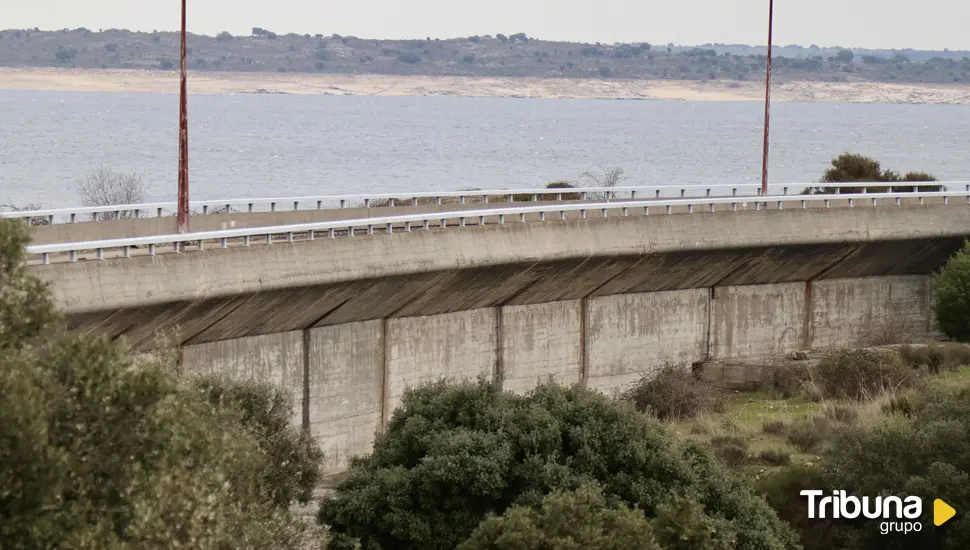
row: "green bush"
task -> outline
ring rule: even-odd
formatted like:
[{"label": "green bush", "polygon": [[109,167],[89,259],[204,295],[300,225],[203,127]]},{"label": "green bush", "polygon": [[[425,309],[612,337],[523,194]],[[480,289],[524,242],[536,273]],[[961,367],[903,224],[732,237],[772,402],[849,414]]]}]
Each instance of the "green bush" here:
[{"label": "green bush", "polygon": [[[0,355],[0,528],[2,548],[14,550],[52,548],[132,550],[158,548],[277,548],[301,550],[323,540],[319,532],[289,512],[289,502],[275,501],[269,485],[279,483],[277,470],[292,471],[272,445],[301,438],[296,432],[277,430],[271,439],[262,439],[273,431],[259,428],[264,421],[234,413],[234,406],[211,402],[172,375],[172,366],[156,360],[138,360],[122,345],[104,338],[65,334],[47,288],[27,275],[20,264],[26,235],[21,225],[0,219],[0,269],[4,269],[0,284],[0,337],[4,350]],[[287,489],[278,494],[299,495],[298,489]]]},{"label": "green bush", "polygon": [[783,451],[768,449],[760,452],[758,458],[764,463],[770,466],[785,466],[791,464],[791,457],[790,453]]},{"label": "green bush", "polygon": [[725,397],[723,392],[713,384],[700,379],[685,365],[666,363],[653,373],[643,373],[641,378],[622,394],[621,399],[631,402],[639,410],[657,417],[662,420],[673,420],[691,418],[702,412],[722,412],[725,407]]},{"label": "green bush", "polygon": [[887,391],[895,391],[916,386],[921,382],[919,375],[903,361],[899,354],[891,350],[873,349],[853,349],[834,352],[823,359],[814,369],[815,382],[825,397],[832,398],[861,400],[870,398]]},{"label": "green bush", "polygon": [[934,292],[936,318],[941,332],[954,340],[961,342],[970,342],[970,242],[966,242],[959,251],[950,258],[945,266],[935,279]]},{"label": "green bush", "polygon": [[775,471],[756,481],[756,491],[764,495],[766,501],[777,513],[782,520],[795,528],[799,535],[805,550],[830,550],[838,548],[848,549],[852,548],[844,520],[832,519],[808,518],[808,509],[805,497],[799,494],[803,490],[827,490],[831,489],[822,470],[817,467],[802,465],[796,465]]},{"label": "green bush", "polygon": [[591,482],[599,483],[607,500],[637,507],[652,518],[660,505],[677,495],[695,500],[712,522],[731,522],[737,532],[737,550],[796,548],[793,535],[743,482],[698,446],[677,444],[663,425],[637,412],[633,407],[589,390],[542,384],[524,397],[502,390],[497,384],[481,381],[451,385],[441,382],[408,390],[385,430],[376,440],[372,454],[352,461],[348,473],[322,505],[318,517],[332,532],[331,548],[374,548],[404,550],[450,550],[470,537],[480,523],[491,514],[502,514],[512,506],[538,507],[549,492],[574,490]]},{"label": "green bush", "polygon": [[926,548],[970,548],[970,516],[962,515],[959,511],[970,509],[970,391],[964,390],[956,393],[933,393],[910,417],[898,416],[873,426],[844,429],[837,434],[825,458],[828,486],[839,488],[856,495],[877,495],[889,492],[898,496],[915,495],[923,499],[924,518],[932,508],[933,499],[940,498],[958,510],[958,517],[940,529],[925,525],[922,531],[899,537],[884,537],[868,523],[852,524],[858,540],[855,546],[858,550]]},{"label": "green bush", "polygon": [[545,497],[538,508],[513,506],[500,516],[489,517],[476,528],[469,539],[458,546],[455,550],[661,550],[650,523],[641,511],[620,505],[610,506],[600,490],[594,486],[584,486],[578,490],[569,492],[557,491]]},{"label": "green bush", "polygon": [[724,435],[711,438],[711,443],[715,456],[727,465],[732,467],[737,466],[746,462],[748,458],[748,450],[751,443],[747,438],[735,435]]},{"label": "green bush", "polygon": [[791,425],[788,430],[787,439],[790,444],[801,452],[806,453],[816,451],[832,431],[832,426],[831,422],[824,418],[818,417],[806,419]]},{"label": "green bush", "polygon": [[[831,161],[831,167],[824,172],[819,183],[850,183],[854,182],[867,183],[883,182],[898,185],[870,186],[866,189],[870,192],[905,192],[918,191],[925,192],[946,190],[942,185],[905,185],[909,183],[931,182],[938,181],[933,175],[918,171],[911,171],[902,176],[898,173],[888,169],[882,169],[880,163],[872,158],[857,154],[843,153]],[[801,193],[810,194],[861,193],[864,187],[844,187],[840,188],[825,186],[807,188]]]}]

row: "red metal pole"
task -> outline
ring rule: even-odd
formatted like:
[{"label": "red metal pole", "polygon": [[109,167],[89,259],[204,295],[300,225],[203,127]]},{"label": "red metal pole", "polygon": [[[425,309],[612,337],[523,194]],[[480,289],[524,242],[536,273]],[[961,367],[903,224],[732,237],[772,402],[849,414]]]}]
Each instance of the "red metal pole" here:
[{"label": "red metal pole", "polygon": [[763,145],[763,158],[762,175],[761,196],[767,195],[768,189],[768,165],[769,143],[770,100],[771,74],[772,48],[773,8],[773,0],[769,0],[768,44],[767,52],[765,98],[764,138]]},{"label": "red metal pole", "polygon": [[178,233],[184,233],[189,232],[189,192],[188,169],[188,139],[187,116],[187,75],[186,52],[186,0],[182,0],[181,30],[180,89],[179,145],[178,203]]}]

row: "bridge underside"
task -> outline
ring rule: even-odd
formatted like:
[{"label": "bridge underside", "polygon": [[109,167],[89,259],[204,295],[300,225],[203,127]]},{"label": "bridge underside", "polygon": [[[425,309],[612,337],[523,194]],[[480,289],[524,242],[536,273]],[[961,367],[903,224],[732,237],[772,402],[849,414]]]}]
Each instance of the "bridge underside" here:
[{"label": "bridge underside", "polygon": [[140,349],[152,345],[157,331],[178,329],[178,340],[187,345],[377,319],[423,316],[492,307],[535,304],[606,296],[699,288],[727,287],[899,275],[925,275],[939,269],[962,244],[961,237],[876,242],[743,248],[523,263],[422,273],[242,294],[232,296],[69,315],[69,329],[126,338]]}]

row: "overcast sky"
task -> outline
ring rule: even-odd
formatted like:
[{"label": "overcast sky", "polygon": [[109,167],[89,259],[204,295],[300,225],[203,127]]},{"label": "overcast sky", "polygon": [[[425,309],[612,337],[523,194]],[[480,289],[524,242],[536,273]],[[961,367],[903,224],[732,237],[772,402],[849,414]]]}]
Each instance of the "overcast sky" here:
[{"label": "overcast sky", "polygon": [[[459,37],[468,35],[524,32],[541,39],[592,42],[643,42],[694,45],[708,42],[766,44],[767,0],[485,0],[478,2],[449,0],[189,0],[189,31],[209,35],[225,30],[235,34],[248,34],[254,25],[280,33],[340,34],[371,38]],[[965,29],[970,20],[970,3],[966,0],[775,0],[775,44],[790,44],[879,48],[970,49],[970,34]],[[8,28],[126,28],[132,30],[178,30],[180,0],[2,0],[0,26]]]}]

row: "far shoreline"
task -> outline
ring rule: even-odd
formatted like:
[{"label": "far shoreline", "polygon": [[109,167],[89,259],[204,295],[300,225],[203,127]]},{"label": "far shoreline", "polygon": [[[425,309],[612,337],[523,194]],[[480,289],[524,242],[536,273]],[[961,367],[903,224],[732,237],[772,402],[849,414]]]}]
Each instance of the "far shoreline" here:
[{"label": "far shoreline", "polygon": [[[718,80],[710,81],[578,79],[525,77],[486,77],[367,75],[280,73],[242,73],[189,71],[189,94],[225,95],[234,94],[274,94],[307,95],[492,97],[530,99],[670,100],[726,102],[762,102],[764,98],[763,82]],[[0,67],[0,90],[120,92],[178,94],[179,78],[178,72],[151,70],[37,68]],[[870,82],[838,83],[807,82],[777,82],[772,89],[772,102],[818,102],[970,105],[970,85],[900,84]]]}]

